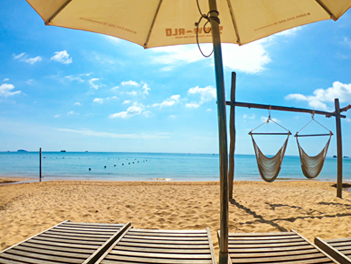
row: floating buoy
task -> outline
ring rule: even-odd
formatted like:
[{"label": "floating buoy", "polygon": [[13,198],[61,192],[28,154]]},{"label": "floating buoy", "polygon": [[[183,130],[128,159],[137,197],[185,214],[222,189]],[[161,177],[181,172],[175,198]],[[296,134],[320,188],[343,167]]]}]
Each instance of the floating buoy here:
[{"label": "floating buoy", "polygon": [[122,166],[124,166],[124,163],[122,163]]},{"label": "floating buoy", "polygon": [[116,164],[114,164],[114,167],[116,167]]},{"label": "floating buoy", "polygon": [[106,166],[103,167],[106,168]]},{"label": "floating buoy", "polygon": [[89,168],[89,171],[91,171],[91,168]]}]

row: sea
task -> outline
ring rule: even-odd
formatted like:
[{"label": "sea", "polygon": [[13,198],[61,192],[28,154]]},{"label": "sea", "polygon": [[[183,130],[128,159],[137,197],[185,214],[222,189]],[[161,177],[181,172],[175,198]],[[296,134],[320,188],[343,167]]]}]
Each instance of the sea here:
[{"label": "sea", "polygon": [[[96,180],[119,181],[151,181],[155,180],[174,181],[219,181],[219,154],[161,153],[141,153],[119,152],[43,152],[41,160],[42,181],[63,180]],[[0,152],[0,177],[23,177],[35,180],[39,178],[39,152]],[[256,159],[254,155],[235,155],[235,180],[241,180],[256,181],[261,180],[257,167]],[[282,165],[281,171],[277,180],[307,180],[302,173],[300,164],[300,160],[298,156],[285,156]],[[337,159],[332,157],[327,157],[322,172],[315,180],[330,181],[336,181],[337,169]],[[351,182],[351,158],[343,158],[343,176],[344,182]]]}]

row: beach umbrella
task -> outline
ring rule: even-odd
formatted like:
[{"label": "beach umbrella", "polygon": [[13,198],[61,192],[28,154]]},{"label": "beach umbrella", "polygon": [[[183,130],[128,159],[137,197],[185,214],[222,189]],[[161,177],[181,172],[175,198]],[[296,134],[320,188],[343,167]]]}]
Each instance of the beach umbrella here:
[{"label": "beach umbrella", "polygon": [[[213,43],[217,92],[217,100],[219,135],[221,207],[220,223],[220,263],[226,263],[228,255],[228,207],[227,160],[227,138],[225,100],[221,42],[242,45],[278,32],[298,26],[323,20],[331,19],[336,20],[351,7],[351,0],[26,0],[45,21],[45,24],[100,33],[113,36],[133,42],[147,48],[174,45],[197,43]],[[196,26],[194,22],[202,21],[201,26]]]}]

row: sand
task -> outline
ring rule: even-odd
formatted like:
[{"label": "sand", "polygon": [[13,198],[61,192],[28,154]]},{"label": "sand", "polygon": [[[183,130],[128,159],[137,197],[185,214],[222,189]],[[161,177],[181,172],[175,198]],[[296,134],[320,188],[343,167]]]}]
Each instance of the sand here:
[{"label": "sand", "polygon": [[[54,182],[11,184],[0,184],[0,251],[67,219],[80,222],[117,223],[131,222],[133,227],[138,228],[163,229],[201,229],[210,228],[217,256],[219,249],[216,232],[219,228],[220,205],[219,200],[219,184],[215,182],[92,182],[62,181]],[[229,206],[229,232],[271,232],[295,230],[312,242],[316,236],[326,239],[351,236],[351,192],[343,191],[343,199],[336,198],[336,189],[331,186],[332,182],[306,181],[277,181],[271,184],[263,182],[236,182],[234,187],[235,195]]]}]

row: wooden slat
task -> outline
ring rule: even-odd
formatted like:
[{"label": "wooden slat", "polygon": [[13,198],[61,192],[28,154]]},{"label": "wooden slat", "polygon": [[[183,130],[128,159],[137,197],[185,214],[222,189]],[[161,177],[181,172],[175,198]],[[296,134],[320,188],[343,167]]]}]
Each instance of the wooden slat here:
[{"label": "wooden slat", "polygon": [[[351,262],[351,256],[347,256],[343,251],[340,251],[338,247],[334,247],[333,245],[334,243],[332,242],[336,241],[336,245],[340,243],[340,239],[330,240],[324,241],[321,239],[317,237],[315,239],[315,243],[317,247],[324,251],[339,262],[339,263],[344,264],[350,264]],[[351,246],[351,241],[350,244]]]},{"label": "wooden slat", "polygon": [[105,240],[95,241],[84,241],[84,243],[80,243],[84,240],[77,240],[73,238],[65,239],[57,239],[41,237],[35,237],[37,238],[33,238],[33,240],[39,241],[56,242],[54,241],[58,242],[70,244],[76,244],[93,245],[97,245],[97,246],[101,245],[104,241]]},{"label": "wooden slat", "polygon": [[167,230],[149,229],[134,229],[134,228],[129,231],[131,233],[139,232],[153,234],[162,233],[166,233],[171,234],[171,233],[183,235],[181,234],[206,234],[206,231],[202,230]]},{"label": "wooden slat", "polygon": [[[128,247],[116,245],[114,248],[111,252],[112,254],[116,254],[119,250],[124,251],[145,252],[149,252],[151,251],[157,253],[162,253],[166,251],[167,252],[171,254],[173,253],[182,254],[192,254],[194,251],[194,249],[189,249],[188,247],[181,249],[177,248],[173,248],[165,250],[164,248],[160,248],[140,247],[132,246],[134,247]],[[196,253],[201,254],[208,254],[210,253],[210,249],[198,249],[197,248]]]},{"label": "wooden slat", "polygon": [[128,256],[139,257],[155,259],[183,259],[192,260],[207,259],[211,259],[211,255],[209,254],[199,254],[196,252],[184,254],[172,254],[166,251],[161,252],[163,253],[145,252],[137,252],[133,250],[129,251],[119,250],[115,250],[111,252],[111,254],[107,257],[105,258],[110,259],[116,258],[114,257],[117,256]]},{"label": "wooden slat", "polygon": [[105,224],[77,223],[65,221],[36,235],[1,252],[0,253],[0,263],[31,263],[35,264],[82,263],[86,260],[94,256],[98,258],[101,250],[107,250],[110,245],[130,224],[128,223],[124,225],[116,224],[117,225]]},{"label": "wooden slat", "polygon": [[211,260],[206,260],[200,259],[202,260],[184,259],[172,259],[148,258],[144,258],[132,256],[127,256],[129,257],[123,256],[119,256],[117,257],[112,259],[108,259],[102,263],[106,264],[109,263],[152,263],[173,264],[212,264]]},{"label": "wooden slat", "polygon": [[125,235],[125,238],[136,240],[161,240],[165,241],[167,240],[176,241],[174,240],[181,241],[208,241],[207,235],[206,237],[196,237],[192,236],[190,237],[180,236],[182,237],[174,236],[156,236],[146,235],[142,236],[142,235],[135,236]]},{"label": "wooden slat", "polygon": [[339,238],[337,239],[333,239],[325,240],[326,242],[332,244],[336,243],[341,242],[351,243],[351,238]]},{"label": "wooden slat", "polygon": [[131,246],[140,247],[159,248],[170,248],[168,249],[175,248],[180,248],[197,249],[203,249],[208,248],[208,245],[206,244],[195,245],[193,244],[188,244],[184,245],[180,244],[160,244],[142,243],[133,243],[121,241],[121,242],[118,243],[118,245],[123,246]]},{"label": "wooden slat", "polygon": [[188,231],[183,233],[177,229],[176,233],[172,230],[168,231],[162,230],[130,229],[117,241],[97,263],[105,264],[110,263],[160,263],[167,264],[171,263],[176,264],[180,264],[184,263],[191,264],[207,264],[216,264],[216,260],[213,248],[211,245],[212,241],[209,236],[209,230],[201,231]]},{"label": "wooden slat", "polygon": [[302,263],[335,263],[335,260],[317,248],[306,239],[294,231],[289,232],[273,233],[240,233],[238,234],[230,233],[228,238],[229,240],[228,251],[231,263],[248,263],[252,264],[257,263]]},{"label": "wooden slat", "polygon": [[63,247],[66,252],[73,252],[80,253],[91,254],[95,251],[94,250],[96,247],[89,249],[88,247],[88,249],[77,246],[78,247],[74,247],[68,248],[70,247],[64,247],[56,245],[54,246],[50,246],[46,244],[42,245],[43,244],[38,244],[32,243],[29,241],[19,245],[19,246],[31,248],[35,250],[37,249],[41,249],[54,250],[59,251],[63,249]]},{"label": "wooden slat", "polygon": [[[20,255],[21,254],[27,256],[29,256],[29,253],[41,254],[43,255],[54,256],[58,254],[59,252],[60,251],[47,249],[30,248],[19,245],[16,248],[11,250],[7,252],[9,253],[13,253],[11,252],[18,251]],[[84,259],[88,258],[93,252],[89,253],[75,252],[68,252],[65,248],[64,252],[65,250],[64,256],[67,257]]]},{"label": "wooden slat", "polygon": [[139,243],[144,243],[161,244],[180,245],[200,245],[204,243],[204,241],[187,240],[181,241],[164,240],[138,239],[131,239],[127,238],[122,240],[126,242]]},{"label": "wooden slat", "polygon": [[151,259],[132,257],[119,257],[121,258],[110,260],[105,260],[101,263],[105,264],[109,264],[124,263],[124,264],[129,263],[147,263],[172,264],[212,264],[211,260],[205,261],[207,260],[178,260],[158,259]]}]

